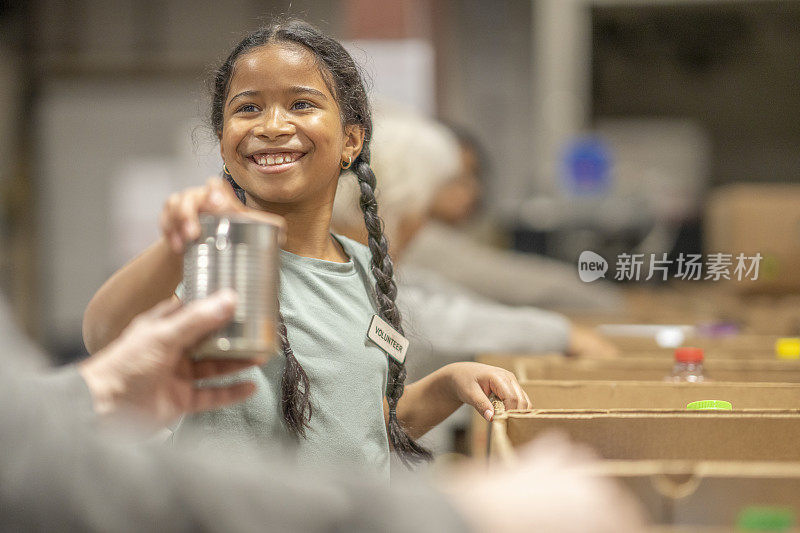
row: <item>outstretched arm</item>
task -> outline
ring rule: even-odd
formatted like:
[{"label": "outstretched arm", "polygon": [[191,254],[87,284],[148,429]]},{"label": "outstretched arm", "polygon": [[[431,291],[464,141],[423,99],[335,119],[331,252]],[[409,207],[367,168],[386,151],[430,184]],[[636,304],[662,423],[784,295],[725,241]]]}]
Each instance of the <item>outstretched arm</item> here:
[{"label": "outstretched arm", "polygon": [[204,187],[193,188],[171,195],[163,209],[160,222],[162,238],[112,276],[98,291],[89,303],[84,315],[83,326],[84,342],[89,353],[95,353],[117,338],[134,317],[172,295],[182,278],[183,252],[186,244],[200,236],[199,213],[237,213],[284,228],[285,224],[282,218],[276,215],[247,208],[237,199],[230,185],[218,178],[211,178]]},{"label": "outstretched arm", "polygon": [[83,321],[83,334],[84,342],[89,353],[96,353],[117,338],[134,317],[172,295],[182,278],[182,255],[170,248],[165,238],[161,238],[108,279],[92,298],[85,311]]}]

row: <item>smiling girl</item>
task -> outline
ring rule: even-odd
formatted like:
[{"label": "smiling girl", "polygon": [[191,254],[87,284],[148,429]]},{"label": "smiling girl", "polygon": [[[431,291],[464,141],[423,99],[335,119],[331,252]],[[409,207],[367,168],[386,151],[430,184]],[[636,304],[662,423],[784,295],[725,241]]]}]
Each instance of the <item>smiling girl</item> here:
[{"label": "smiling girl", "polygon": [[[467,402],[489,419],[493,412],[488,395],[495,392],[508,408],[527,408],[531,404],[512,374],[498,368],[472,363],[451,364],[404,388],[405,367],[366,337],[370,321],[376,314],[402,335],[401,316],[395,304],[396,286],[374,194],[376,179],[370,167],[371,114],[359,69],[341,45],[305,22],[294,20],[259,29],[238,44],[216,73],[210,122],[219,140],[225,180],[213,179],[205,186],[171,195],[162,212],[162,238],[110,278],[90,301],[84,319],[84,340],[92,353],[114,339],[136,314],[173,294],[180,281],[184,245],[199,236],[198,214],[236,211],[286,222],[286,237],[281,258],[279,294],[283,355],[245,374],[257,391],[243,404],[185,418],[176,431],[176,442],[189,432],[223,447],[242,441],[259,444],[290,441],[302,462],[358,465],[388,477],[390,448],[407,464],[431,457],[429,452],[413,441]],[[331,211],[339,177],[347,168],[359,180],[361,204],[369,237],[369,248],[329,232]]]}]

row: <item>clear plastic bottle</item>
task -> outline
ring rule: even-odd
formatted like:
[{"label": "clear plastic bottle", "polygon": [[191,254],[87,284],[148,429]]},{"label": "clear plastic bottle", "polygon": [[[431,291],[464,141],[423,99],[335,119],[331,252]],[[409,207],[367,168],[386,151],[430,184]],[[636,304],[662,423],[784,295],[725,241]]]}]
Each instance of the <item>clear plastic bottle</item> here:
[{"label": "clear plastic bottle", "polygon": [[703,369],[704,354],[702,348],[686,347],[676,349],[675,354],[675,363],[672,371],[670,375],[666,377],[666,381],[679,382],[702,382],[706,380]]}]

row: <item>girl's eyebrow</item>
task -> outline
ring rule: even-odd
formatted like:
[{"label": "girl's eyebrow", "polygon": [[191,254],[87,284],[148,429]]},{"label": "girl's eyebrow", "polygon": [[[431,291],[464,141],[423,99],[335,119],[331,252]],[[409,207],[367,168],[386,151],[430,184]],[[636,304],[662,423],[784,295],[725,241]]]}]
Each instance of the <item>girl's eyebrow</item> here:
[{"label": "girl's eyebrow", "polygon": [[[327,100],[327,96],[322,92],[314,88],[306,86],[292,86],[287,89],[287,92],[294,94],[310,94],[318,97]],[[236,100],[243,97],[258,95],[259,91],[253,90],[247,90],[237,94],[230,99],[227,105],[230,106]]]},{"label": "girl's eyebrow", "polygon": [[298,94],[311,94],[319,97],[323,99],[327,99],[327,96],[322,92],[318,90],[311,87],[303,86],[293,86],[288,89],[289,93]]},{"label": "girl's eyebrow", "polygon": [[252,90],[249,90],[238,93],[229,100],[227,105],[229,106],[236,100],[241,97],[250,96],[252,96],[258,94],[258,91]]}]

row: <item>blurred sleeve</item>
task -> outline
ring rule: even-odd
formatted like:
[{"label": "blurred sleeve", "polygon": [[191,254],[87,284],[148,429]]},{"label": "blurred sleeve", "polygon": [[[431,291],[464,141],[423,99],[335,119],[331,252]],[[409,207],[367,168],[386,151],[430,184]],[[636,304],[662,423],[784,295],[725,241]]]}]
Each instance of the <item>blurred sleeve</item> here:
[{"label": "blurred sleeve", "polygon": [[23,379],[20,383],[30,390],[41,391],[41,401],[49,405],[54,409],[68,409],[72,422],[76,424],[80,423],[83,429],[87,430],[89,424],[93,423],[96,419],[93,407],[93,400],[90,392],[76,365],[72,364],[54,369],[47,369]]},{"label": "blurred sleeve", "polygon": [[91,399],[87,388],[74,366],[38,376],[33,368],[42,366],[43,356],[5,322],[0,329],[0,509],[0,531],[130,532],[147,530],[168,531],[254,531],[464,531],[465,525],[444,497],[419,482],[390,488],[377,481],[299,471],[288,464],[254,455],[250,458],[178,453],[172,448],[137,445],[92,429],[85,421],[91,414]]},{"label": "blurred sleeve", "polygon": [[404,252],[403,261],[408,265],[431,270],[485,297],[510,305],[527,305],[573,311],[612,311],[620,309],[623,304],[621,292],[610,283],[602,280],[591,283],[584,283],[578,278],[576,265],[538,255],[499,249],[483,244],[463,232],[440,223],[432,222],[425,227]]},{"label": "blurred sleeve", "polygon": [[446,280],[435,273],[423,269],[404,267],[398,275],[399,288],[398,297],[410,337],[415,338],[428,345],[432,351],[441,354],[474,354],[484,352],[562,352],[567,348],[571,327],[569,321],[559,314],[530,307],[514,307],[492,302]]}]

